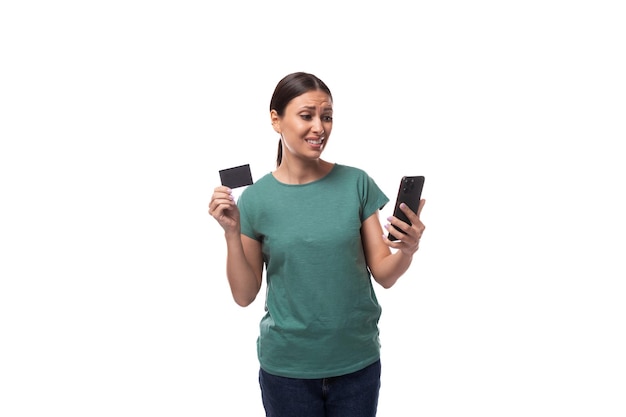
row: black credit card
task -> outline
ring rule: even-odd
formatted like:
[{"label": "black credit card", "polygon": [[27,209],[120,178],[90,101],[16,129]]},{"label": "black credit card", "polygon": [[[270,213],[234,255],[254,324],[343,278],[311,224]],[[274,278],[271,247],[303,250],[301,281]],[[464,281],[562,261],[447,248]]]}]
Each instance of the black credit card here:
[{"label": "black credit card", "polygon": [[222,185],[226,186],[232,189],[249,185],[253,184],[251,172],[249,164],[243,165],[231,168],[220,170],[219,173],[221,180]]}]

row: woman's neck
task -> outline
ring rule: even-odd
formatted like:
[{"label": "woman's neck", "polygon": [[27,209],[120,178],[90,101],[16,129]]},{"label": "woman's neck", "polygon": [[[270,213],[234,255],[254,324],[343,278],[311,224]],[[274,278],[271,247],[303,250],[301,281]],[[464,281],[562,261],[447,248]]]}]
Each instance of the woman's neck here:
[{"label": "woman's neck", "polygon": [[329,173],[334,164],[328,162],[320,159],[318,159],[309,163],[301,163],[291,160],[283,160],[280,165],[273,173],[274,177],[280,182],[288,184],[306,184],[320,179]]}]

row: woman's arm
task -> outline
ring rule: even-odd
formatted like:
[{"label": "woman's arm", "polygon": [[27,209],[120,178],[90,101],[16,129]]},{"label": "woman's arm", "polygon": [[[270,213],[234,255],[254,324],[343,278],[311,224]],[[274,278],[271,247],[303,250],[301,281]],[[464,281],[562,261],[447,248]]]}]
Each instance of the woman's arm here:
[{"label": "woman's arm", "polygon": [[263,262],[261,251],[261,243],[244,235],[232,236],[226,236],[227,248],[227,257],[226,270],[227,276],[233,297],[236,303],[243,307],[250,305],[255,299],[260,289],[262,281]]},{"label": "woman's arm", "polygon": [[[413,255],[419,248],[419,242],[425,227],[419,217],[426,200],[421,200],[417,215],[405,206],[401,208],[411,222],[411,226],[392,216],[388,218],[389,224],[385,226],[395,225],[406,234],[394,233],[400,239],[395,242],[388,240],[380,224],[378,211],[363,222],[361,232],[366,260],[369,268],[375,281],[385,288],[391,288],[407,270],[411,264]],[[393,254],[391,248],[398,249]]]},{"label": "woman's arm", "polygon": [[226,187],[220,186],[215,189],[209,205],[209,214],[213,216],[224,229],[227,248],[226,273],[234,300],[239,306],[247,306],[253,302],[260,289],[262,280],[263,263],[260,242],[241,234],[240,219],[239,211],[232,195],[232,190]]}]

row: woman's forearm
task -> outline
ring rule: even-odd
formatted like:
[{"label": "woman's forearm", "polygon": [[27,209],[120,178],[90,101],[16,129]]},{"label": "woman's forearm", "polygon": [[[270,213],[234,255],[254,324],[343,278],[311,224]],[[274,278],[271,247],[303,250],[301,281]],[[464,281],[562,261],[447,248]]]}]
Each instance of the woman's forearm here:
[{"label": "woman's forearm", "polygon": [[247,258],[242,244],[241,235],[236,235],[226,235],[227,250],[226,273],[234,300],[239,305],[245,307],[252,303],[256,297],[260,289],[261,283],[261,277],[257,275]]},{"label": "woman's forearm", "polygon": [[375,281],[385,288],[389,288],[394,285],[397,281],[408,269],[411,264],[413,256],[404,254],[401,250],[382,258],[372,273]]}]

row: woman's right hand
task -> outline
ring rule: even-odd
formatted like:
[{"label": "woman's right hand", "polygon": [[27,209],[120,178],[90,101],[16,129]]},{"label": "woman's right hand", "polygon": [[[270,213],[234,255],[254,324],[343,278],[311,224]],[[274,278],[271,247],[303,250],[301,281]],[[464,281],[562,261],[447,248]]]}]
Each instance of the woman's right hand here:
[{"label": "woman's right hand", "polygon": [[240,233],[240,214],[231,189],[224,186],[220,186],[215,188],[208,207],[209,214],[217,220],[226,233],[231,232],[235,232]]}]

